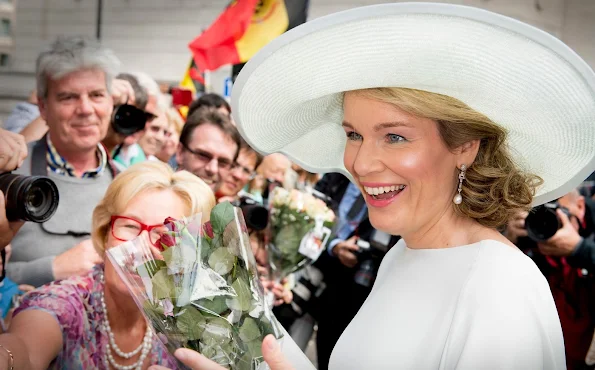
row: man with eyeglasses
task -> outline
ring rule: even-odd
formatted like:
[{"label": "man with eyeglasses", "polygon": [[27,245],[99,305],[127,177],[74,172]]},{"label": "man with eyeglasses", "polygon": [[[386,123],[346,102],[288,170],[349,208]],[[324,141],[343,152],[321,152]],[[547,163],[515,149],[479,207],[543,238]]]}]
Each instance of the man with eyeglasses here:
[{"label": "man with eyeglasses", "polygon": [[241,140],[240,150],[237,158],[231,169],[226,175],[222,177],[220,184],[216,192],[216,195],[219,201],[227,200],[232,201],[237,199],[240,192],[256,175],[256,169],[263,160],[263,156],[255,151],[243,140]]},{"label": "man with eyeglasses", "polygon": [[176,154],[177,169],[191,172],[207,183],[214,192],[217,188],[221,180],[229,174],[237,158],[240,146],[240,135],[236,128],[231,122],[229,118],[214,110],[208,109],[199,109],[189,116],[180,136],[180,140]]}]

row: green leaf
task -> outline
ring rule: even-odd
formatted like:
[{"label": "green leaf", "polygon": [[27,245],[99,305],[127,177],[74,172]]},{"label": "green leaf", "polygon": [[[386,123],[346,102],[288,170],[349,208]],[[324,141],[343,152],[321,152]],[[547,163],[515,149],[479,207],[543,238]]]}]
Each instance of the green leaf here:
[{"label": "green leaf", "polygon": [[228,252],[227,248],[219,248],[214,250],[208,260],[208,264],[214,271],[221,275],[224,275],[229,273],[233,267],[237,258]]},{"label": "green leaf", "polygon": [[175,247],[171,247],[173,248],[168,248],[166,249],[162,252],[161,253],[163,257],[165,262],[163,263],[167,266],[171,265],[173,256],[173,251]]},{"label": "green leaf", "polygon": [[261,331],[262,335],[262,338],[266,337],[267,335],[272,334],[278,338],[283,335],[278,336],[274,334],[277,330],[277,333],[281,333],[280,329],[275,330],[276,323],[271,322],[267,316],[263,315],[258,322],[259,322],[259,327]]},{"label": "green leaf", "polygon": [[234,366],[234,370],[249,370],[258,369],[258,367],[254,366],[253,365],[254,360],[250,350],[245,350],[237,360]]},{"label": "green leaf", "polygon": [[214,317],[207,320],[207,322],[204,327],[204,331],[201,336],[201,341],[206,345],[223,345],[229,343],[232,339],[232,327],[224,318]]},{"label": "green leaf", "polygon": [[177,318],[176,324],[179,330],[186,335],[188,340],[195,340],[200,339],[205,329],[206,320],[201,314],[198,310],[191,306],[186,306],[183,312]]},{"label": "green leaf", "polygon": [[208,346],[204,344],[201,340],[199,348],[199,352],[204,356],[210,359],[216,358],[215,357],[217,353],[217,350],[215,346]]},{"label": "green leaf", "polygon": [[224,312],[228,310],[228,306],[227,305],[225,296],[216,296],[211,299],[205,298],[206,299],[201,299],[197,301],[193,304],[200,309],[214,315],[220,315]]},{"label": "green leaf", "polygon": [[154,318],[162,318],[164,315],[164,311],[162,306],[153,304],[150,300],[146,299],[143,303],[143,309],[146,315],[153,319]]},{"label": "green leaf", "polygon": [[153,298],[157,300],[165,298],[176,298],[174,294],[174,288],[173,279],[167,273],[165,269],[161,269],[154,275],[152,279],[153,289]]},{"label": "green leaf", "polygon": [[261,337],[261,333],[259,327],[255,320],[249,317],[246,317],[242,325],[239,330],[239,336],[241,340],[245,342],[249,342]]},{"label": "green leaf", "polygon": [[262,350],[261,352],[262,344],[262,340],[259,338],[256,339],[248,342],[243,343],[246,347],[248,352],[252,358],[257,358],[262,356]]},{"label": "green leaf", "polygon": [[229,305],[232,300],[234,307],[230,307],[230,308],[243,311],[247,311],[251,308],[252,304],[252,294],[249,286],[247,282],[243,280],[238,278],[233,282],[232,287],[235,292],[237,296],[227,301]]},{"label": "green leaf", "polygon": [[150,260],[141,265],[137,267],[137,273],[142,277],[152,277],[161,269],[166,268],[166,264],[164,261],[160,260]]},{"label": "green leaf", "polygon": [[235,211],[233,205],[229,202],[222,202],[217,205],[212,209],[211,214],[210,220],[213,230],[215,234],[222,234],[225,229],[227,225],[235,219]]},{"label": "green leaf", "polygon": [[201,240],[200,249],[200,260],[203,261],[207,261],[210,254],[211,254],[211,250],[215,249],[214,244],[215,240],[211,241],[207,238],[202,236]]}]

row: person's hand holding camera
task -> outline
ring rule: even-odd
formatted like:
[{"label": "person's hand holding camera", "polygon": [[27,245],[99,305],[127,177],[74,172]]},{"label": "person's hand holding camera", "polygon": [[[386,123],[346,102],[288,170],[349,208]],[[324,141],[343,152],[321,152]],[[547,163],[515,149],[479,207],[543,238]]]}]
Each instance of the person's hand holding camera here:
[{"label": "person's hand holding camera", "polygon": [[[28,153],[28,150],[23,137],[24,136],[1,129],[0,130],[0,173],[12,171],[21,166]],[[23,224],[21,221],[13,222],[9,222],[6,213],[5,194],[0,191],[0,250],[6,247],[11,241]]]},{"label": "person's hand holding camera", "polygon": [[333,254],[337,257],[344,266],[351,268],[355,266],[358,261],[357,257],[354,252],[358,252],[359,248],[356,243],[358,237],[354,236],[349,239],[345,241],[339,242],[332,250]]},{"label": "person's hand holding camera", "polygon": [[135,96],[134,91],[130,82],[122,79],[116,79],[112,80],[111,93],[114,105],[128,104],[133,105],[135,104]]},{"label": "person's hand holding camera", "polygon": [[27,145],[23,136],[0,128],[0,173],[12,171],[21,166],[28,153]]},{"label": "person's hand holding camera", "polygon": [[5,197],[1,190],[0,192],[0,250],[4,249],[11,241],[14,237],[24,222],[18,221],[9,222],[6,215]]},{"label": "person's hand holding camera", "polygon": [[563,226],[556,232],[556,234],[545,242],[538,243],[539,250],[544,255],[561,257],[571,255],[581,241],[582,239],[577,230],[578,225],[574,226],[567,215],[561,210],[557,208],[556,212]]},{"label": "person's hand holding camera", "polygon": [[527,212],[523,211],[519,212],[513,216],[507,225],[504,235],[506,238],[510,240],[513,244],[517,244],[519,237],[525,237],[528,235],[527,231],[525,227],[525,220],[528,214]]}]

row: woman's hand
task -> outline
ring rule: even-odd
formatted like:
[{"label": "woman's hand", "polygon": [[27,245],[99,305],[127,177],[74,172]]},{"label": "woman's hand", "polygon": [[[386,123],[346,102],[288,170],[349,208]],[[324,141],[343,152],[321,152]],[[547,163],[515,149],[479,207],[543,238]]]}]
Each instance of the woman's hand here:
[{"label": "woman's hand", "polygon": [[284,284],[286,283],[286,278],[281,282],[282,284],[273,282],[265,277],[261,277],[260,279],[264,289],[265,289],[265,292],[270,292],[269,291],[273,293],[275,298],[274,305],[278,306],[282,304],[290,304],[293,300],[293,294],[291,290],[287,288]]},{"label": "woman's hand", "polygon": [[275,300],[274,304],[277,306],[283,304],[287,304],[291,303],[293,299],[293,295],[291,290],[286,288],[284,285],[278,283],[270,282],[269,288],[275,296]]},{"label": "woman's hand", "polygon": [[[284,356],[274,336],[268,335],[264,340],[262,346],[263,357],[271,370],[293,370],[292,366]],[[197,352],[187,349],[178,349],[175,353],[175,357],[187,366],[193,370],[225,370],[225,368],[208,359]],[[164,367],[155,365],[149,368],[149,370],[170,370]]]}]

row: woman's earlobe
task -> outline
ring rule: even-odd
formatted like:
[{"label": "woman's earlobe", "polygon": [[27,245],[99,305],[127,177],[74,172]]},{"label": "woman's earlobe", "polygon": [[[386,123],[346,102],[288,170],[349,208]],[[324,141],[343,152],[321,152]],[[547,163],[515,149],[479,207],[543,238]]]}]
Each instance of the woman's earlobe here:
[{"label": "woman's earlobe", "polygon": [[471,166],[475,160],[479,151],[480,145],[480,140],[479,139],[473,140],[463,143],[458,149],[457,154],[458,154],[460,163],[468,163],[467,168]]}]

